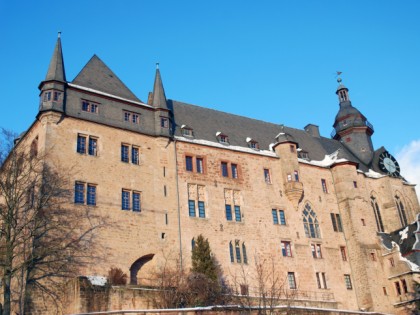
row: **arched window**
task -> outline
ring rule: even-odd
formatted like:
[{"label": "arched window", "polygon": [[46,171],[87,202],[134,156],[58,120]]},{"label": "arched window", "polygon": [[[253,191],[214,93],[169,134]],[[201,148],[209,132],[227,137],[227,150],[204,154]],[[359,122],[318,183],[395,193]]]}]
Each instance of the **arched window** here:
[{"label": "arched window", "polygon": [[30,148],[30,157],[37,157],[38,153],[38,135],[32,142]]},{"label": "arched window", "polygon": [[406,213],[404,205],[401,200],[399,196],[395,196],[395,199],[397,206],[399,216],[402,227],[404,227],[408,225],[408,222]]},{"label": "arched window", "polygon": [[371,203],[374,213],[378,232],[384,232],[384,228],[382,219],[379,207],[375,197],[372,196],[371,199]]},{"label": "arched window", "polygon": [[234,261],[234,254],[232,242],[230,242],[229,245],[230,259],[232,264]]},{"label": "arched window", "polygon": [[321,234],[320,233],[318,220],[316,214],[311,208],[311,206],[307,203],[303,211],[303,220],[305,232],[306,237],[311,238],[321,238]]}]

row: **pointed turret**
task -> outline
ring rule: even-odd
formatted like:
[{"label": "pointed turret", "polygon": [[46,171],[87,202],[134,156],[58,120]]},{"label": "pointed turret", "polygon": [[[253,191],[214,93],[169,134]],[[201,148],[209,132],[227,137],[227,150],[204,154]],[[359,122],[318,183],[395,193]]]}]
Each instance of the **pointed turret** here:
[{"label": "pointed turret", "polygon": [[61,41],[61,32],[59,32],[53,55],[51,59],[47,74],[45,80],[45,81],[49,81],[53,80],[57,81],[66,82],[66,79],[64,65],[62,50]]},{"label": "pointed turret", "polygon": [[333,138],[340,141],[357,157],[365,164],[369,165],[373,157],[374,152],[371,137],[374,131],[373,127],[366,118],[357,108],[353,107],[349,97],[348,88],[343,85],[340,77],[337,81],[339,85],[335,93],[338,95],[340,109],[335,118],[334,129],[332,135]]},{"label": "pointed turret", "polygon": [[64,64],[62,51],[61,40],[61,32],[59,32],[57,40],[51,60],[49,66],[45,80],[40,83],[39,88],[41,90],[40,97],[40,105],[39,110],[40,112],[47,111],[51,110],[60,112],[64,112],[64,97],[66,84],[66,80]]},{"label": "pointed turret", "polygon": [[159,63],[157,63],[156,66],[156,72],[153,91],[152,97],[152,101],[151,105],[154,107],[167,109],[167,102],[161,77],[159,67]]},{"label": "pointed turret", "polygon": [[171,136],[173,133],[173,127],[172,112],[169,106],[166,98],[164,89],[160,73],[159,66],[159,62],[156,65],[156,71],[154,84],[153,91],[149,96],[149,100],[150,104],[156,109],[155,116],[155,120],[156,134],[164,136]]}]

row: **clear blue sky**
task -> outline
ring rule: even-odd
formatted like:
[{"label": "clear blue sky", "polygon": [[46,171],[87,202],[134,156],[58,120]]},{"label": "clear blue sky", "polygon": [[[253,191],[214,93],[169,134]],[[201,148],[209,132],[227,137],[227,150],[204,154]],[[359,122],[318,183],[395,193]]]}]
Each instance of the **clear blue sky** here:
[{"label": "clear blue sky", "polygon": [[143,1],[139,0],[111,1],[76,0],[70,1],[12,1],[0,0],[0,71],[1,101],[0,126],[22,132],[35,120],[38,106],[38,85],[45,77],[58,32],[62,30],[62,40],[67,79],[71,82],[94,53],[99,56],[140,99],[146,101],[154,79],[155,63],[159,62],[167,97],[173,99],[302,129],[308,122],[319,125],[323,136],[329,137],[338,107],[335,70],[343,71],[343,82],[349,89],[352,102],[376,128],[373,138],[375,149],[383,145],[393,154],[412,141],[420,139],[419,125],[420,111],[419,81],[420,65],[420,1],[283,1],[279,0],[263,1],[196,1]]}]

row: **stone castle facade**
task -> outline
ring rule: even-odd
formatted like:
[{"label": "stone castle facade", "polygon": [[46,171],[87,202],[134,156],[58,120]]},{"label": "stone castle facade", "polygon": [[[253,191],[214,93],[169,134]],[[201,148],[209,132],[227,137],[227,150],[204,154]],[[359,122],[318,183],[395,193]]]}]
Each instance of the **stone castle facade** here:
[{"label": "stone castle facade", "polygon": [[[324,299],[330,308],[375,311],[389,313],[403,313],[416,297],[415,281],[419,276],[420,224],[418,216],[420,209],[414,187],[403,178],[396,160],[383,147],[374,150],[371,138],[374,129],[360,111],[351,105],[348,89],[340,82],[336,92],[339,100],[339,110],[335,118],[332,139],[321,136],[316,125],[309,124],[302,130],[251,119],[167,99],[158,68],[153,89],[146,103],[137,98],[97,56],[93,56],[73,81],[66,80],[60,37],[58,38],[45,80],[40,83],[40,108],[36,119],[22,138],[27,143],[35,143],[39,152],[48,152],[48,159],[57,167],[70,167],[75,170],[71,180],[75,197],[68,201],[75,207],[92,207],[97,214],[107,216],[115,223],[101,231],[97,239],[104,246],[106,259],[84,271],[83,275],[106,275],[110,267],[118,267],[129,274],[131,284],[151,284],[150,274],[170,256],[178,257],[184,266],[189,267],[194,238],[201,233],[206,237],[229,282],[237,281],[244,270],[251,274],[255,261],[273,261],[284,279],[288,290],[312,293],[312,297]],[[252,281],[244,290],[251,292],[254,285]]]}]

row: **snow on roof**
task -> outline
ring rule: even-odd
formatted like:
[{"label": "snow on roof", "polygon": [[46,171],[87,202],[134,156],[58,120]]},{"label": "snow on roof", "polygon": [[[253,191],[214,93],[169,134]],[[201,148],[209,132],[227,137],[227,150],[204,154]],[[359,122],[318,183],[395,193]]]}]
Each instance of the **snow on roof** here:
[{"label": "snow on roof", "polygon": [[325,155],[324,159],[322,161],[318,161],[312,160],[308,161],[304,159],[298,158],[299,162],[301,162],[307,164],[313,165],[321,167],[329,167],[333,165],[334,164],[344,162],[348,162],[348,160],[343,158],[339,159],[338,160],[338,156],[339,150],[336,151],[329,155]]},{"label": "snow on roof", "polygon": [[192,139],[184,137],[179,136],[175,136],[175,140],[176,139],[180,141],[199,144],[214,147],[237,151],[249,153],[256,154],[273,157],[278,157],[276,153],[268,150],[260,150],[256,151],[256,150],[251,148],[239,146],[233,146],[231,145],[227,147],[228,146],[215,142],[206,140],[196,139]]},{"label": "snow on roof", "polygon": [[397,247],[399,255],[400,260],[405,262],[408,266],[411,269],[409,270],[420,272],[420,266],[419,266],[413,262],[402,256],[401,252],[400,247],[397,243],[393,242],[392,241],[392,245],[395,247]]},{"label": "snow on roof", "polygon": [[101,286],[105,286],[105,285],[107,282],[107,278],[103,276],[87,276],[87,278],[90,282],[92,285]]}]

